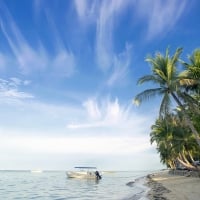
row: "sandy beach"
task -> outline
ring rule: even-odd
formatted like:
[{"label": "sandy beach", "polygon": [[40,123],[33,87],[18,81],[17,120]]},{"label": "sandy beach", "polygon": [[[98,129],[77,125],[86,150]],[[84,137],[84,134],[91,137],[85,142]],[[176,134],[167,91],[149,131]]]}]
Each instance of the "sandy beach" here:
[{"label": "sandy beach", "polygon": [[153,174],[152,174],[148,176],[148,182],[147,184],[151,189],[148,194],[148,198],[151,200],[162,200],[160,199],[167,200],[195,200],[200,199],[200,178],[196,177],[188,177],[186,174],[185,176],[175,175],[169,174],[168,171],[165,171]]}]

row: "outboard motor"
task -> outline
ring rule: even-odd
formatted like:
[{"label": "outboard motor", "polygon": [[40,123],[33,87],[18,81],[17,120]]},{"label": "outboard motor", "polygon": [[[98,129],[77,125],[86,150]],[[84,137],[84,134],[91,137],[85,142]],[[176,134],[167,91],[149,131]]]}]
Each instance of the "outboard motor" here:
[{"label": "outboard motor", "polygon": [[95,171],[95,173],[97,180],[101,179],[102,178],[98,171]]}]

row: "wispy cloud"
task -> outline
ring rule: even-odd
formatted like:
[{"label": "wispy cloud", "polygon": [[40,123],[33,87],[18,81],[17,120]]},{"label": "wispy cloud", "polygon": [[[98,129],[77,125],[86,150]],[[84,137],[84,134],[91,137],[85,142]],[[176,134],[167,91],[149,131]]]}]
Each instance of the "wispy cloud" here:
[{"label": "wispy cloud", "polygon": [[115,41],[114,34],[115,26],[118,22],[118,18],[129,4],[131,1],[114,0],[108,1],[105,0],[101,1],[94,1],[86,0],[80,1],[76,0],[75,3],[75,7],[79,18],[82,24],[91,24],[96,26],[96,37],[95,50],[96,56],[95,54],[97,64],[102,71],[104,73],[108,75],[107,86],[112,86],[116,84],[119,80],[121,81],[127,79],[126,77],[130,62],[130,48],[126,48],[126,43],[124,44],[125,50],[120,53],[116,53],[113,44]]},{"label": "wispy cloud", "polygon": [[32,48],[24,38],[20,31],[16,25],[9,12],[7,10],[6,15],[6,19],[7,23],[6,23],[2,21],[1,22],[2,31],[8,42],[16,59],[16,62],[23,73],[27,74],[28,73],[35,69],[41,69],[45,67],[47,59],[41,49],[39,49],[36,51]]},{"label": "wispy cloud", "polygon": [[[115,0],[105,1],[107,0],[99,1],[92,1],[88,0],[80,1],[76,0],[75,3],[75,7],[78,15],[82,23],[88,23],[88,21],[96,22],[96,60],[98,65],[103,72],[110,74],[109,78],[107,82],[109,86],[113,86],[117,81],[126,77],[124,72],[125,68],[122,66],[126,65],[127,70],[129,66],[130,57],[126,56],[126,61],[124,55],[123,63],[120,59],[120,55],[127,53],[126,48],[126,40],[124,45],[125,49],[120,53],[116,53],[114,48],[115,36],[115,27],[118,23],[118,19],[128,7],[132,9],[134,14],[131,16],[135,17],[136,12],[140,18],[144,20],[140,22],[147,24],[147,29],[145,37],[147,39],[152,39],[159,35],[163,36],[169,32],[176,24],[183,14],[188,2],[187,0],[183,0],[181,3],[177,0],[172,1],[168,0],[163,2],[164,1],[159,0],[151,2],[146,0],[136,1],[129,1]],[[90,15],[95,12],[97,15]]]},{"label": "wispy cloud", "polygon": [[92,99],[89,99],[83,103],[83,105],[86,109],[89,117],[93,119],[93,120],[98,119],[96,120],[100,119],[102,114],[101,113],[98,105],[96,101]]},{"label": "wispy cloud", "polygon": [[123,105],[119,103],[118,99],[112,100],[104,97],[103,99],[99,100],[92,98],[89,99],[83,103],[85,115],[83,117],[73,121],[73,122],[68,121],[67,128],[74,130],[81,130],[83,133],[83,129],[87,129],[87,133],[92,133],[94,129],[96,131],[100,129],[103,135],[109,130],[110,135],[130,135],[135,136],[135,135],[148,133],[150,125],[152,121],[149,115],[143,116],[138,114],[133,111],[133,108],[131,103],[128,105]]},{"label": "wispy cloud", "polygon": [[112,46],[113,40],[113,18],[112,14],[114,14],[112,9],[109,9],[108,5],[103,1],[103,2],[100,9],[100,15],[97,22],[97,31],[96,35],[97,39],[96,44],[96,51],[97,61],[101,69],[105,71],[113,65],[113,53],[114,55],[113,48],[113,44]]},{"label": "wispy cloud", "polygon": [[80,21],[87,25],[88,24],[92,24],[90,23],[96,22],[96,18],[98,14],[98,11],[99,1],[95,0],[85,0],[79,1],[81,0],[76,0],[74,1],[75,5],[76,11]]},{"label": "wispy cloud", "polygon": [[56,72],[57,75],[62,76],[69,77],[73,75],[75,71],[76,64],[74,54],[72,52],[68,52],[65,50],[61,50],[56,56],[53,61],[53,71]]},{"label": "wispy cloud", "polygon": [[[130,2],[130,1],[115,0],[107,1],[94,1],[90,1],[84,0],[86,1],[75,1],[75,5],[78,15],[82,22],[87,24],[89,20],[96,23],[96,42],[95,47],[96,55],[96,61],[99,67],[104,73],[108,74],[107,86],[112,86],[120,80],[121,81],[127,78],[126,77],[130,62],[130,48],[126,48],[126,43],[125,46],[125,50],[120,53],[116,53],[113,44],[115,41],[114,35],[115,25],[117,24],[118,18]],[[96,13],[95,15],[92,13]]]},{"label": "wispy cloud", "polygon": [[34,0],[33,3],[33,7],[35,14],[34,12],[36,19],[40,13],[42,9],[42,5],[44,1],[38,0]]},{"label": "wispy cloud", "polygon": [[116,84],[118,82],[120,82],[120,84],[124,83],[122,82],[127,79],[128,71],[129,73],[129,68],[131,61],[131,49],[132,51],[131,45],[127,44],[126,47],[125,51],[119,54],[114,56],[113,71],[110,75],[109,79],[107,80],[107,84],[108,86],[112,86]]},{"label": "wispy cloud", "polygon": [[119,123],[119,122],[123,124],[124,119],[122,118],[125,116],[121,116],[122,112],[122,111],[118,102],[118,99],[113,100],[115,101],[111,101],[108,99],[103,101],[99,103],[97,99],[92,98],[82,103],[85,109],[85,111],[86,117],[85,115],[84,122],[80,121],[75,124],[68,124],[67,127],[76,129],[77,128],[87,128],[102,127],[106,127],[110,126],[110,127]]},{"label": "wispy cloud", "polygon": [[117,23],[117,18],[127,4],[128,0],[127,2],[125,2],[121,0],[117,0],[113,1],[114,0],[110,1],[102,1],[99,12],[99,15],[97,21],[96,46],[97,60],[99,65],[102,70],[106,70],[113,66],[113,61],[115,52],[114,51],[113,47],[114,37],[113,39],[114,24]]},{"label": "wispy cloud", "polygon": [[0,96],[5,98],[14,99],[25,99],[34,98],[34,96],[32,94],[25,92],[20,91],[19,88],[20,86],[24,86],[30,83],[31,82],[27,80],[23,81],[17,78],[13,77],[8,80],[0,79]]},{"label": "wispy cloud", "polygon": [[[55,71],[60,77],[60,75],[68,77],[74,74],[75,68],[75,57],[73,53],[67,51],[64,47],[60,45],[62,43],[56,43],[58,51],[54,54],[55,56],[50,55],[42,43],[40,41],[38,48],[34,48],[34,47],[30,45],[23,35],[23,34],[16,24],[11,15],[5,6],[4,13],[4,21],[0,17],[1,23],[1,28],[4,35],[8,42],[14,56],[13,58],[11,55],[9,59],[13,59],[16,66],[18,66],[22,74],[29,74],[32,72],[47,72],[45,71],[52,72],[55,76]],[[5,58],[4,61],[0,66],[5,65]],[[2,53],[1,56],[2,58]]]},{"label": "wispy cloud", "polygon": [[141,0],[136,2],[135,3],[135,8],[140,16],[141,17],[146,20],[147,24],[147,39],[152,39],[159,35],[163,36],[164,35],[165,35],[173,28],[184,13],[184,11],[187,7],[187,5],[188,1],[186,0],[181,1],[177,0],[171,1],[172,0],[161,1],[163,0],[151,1]]}]

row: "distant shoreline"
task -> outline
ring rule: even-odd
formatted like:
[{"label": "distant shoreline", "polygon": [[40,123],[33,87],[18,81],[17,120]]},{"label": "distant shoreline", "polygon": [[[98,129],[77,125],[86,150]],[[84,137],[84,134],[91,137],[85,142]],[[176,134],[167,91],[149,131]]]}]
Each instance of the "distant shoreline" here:
[{"label": "distant shoreline", "polygon": [[148,198],[151,200],[159,199],[168,200],[181,200],[186,199],[191,200],[195,200],[199,199],[200,195],[200,191],[199,187],[200,183],[200,178],[196,176],[196,177],[192,176],[191,177],[189,173],[182,173],[182,175],[173,174],[171,173],[167,170],[156,173],[152,174],[151,174],[147,176],[147,186],[151,189],[148,193]]}]

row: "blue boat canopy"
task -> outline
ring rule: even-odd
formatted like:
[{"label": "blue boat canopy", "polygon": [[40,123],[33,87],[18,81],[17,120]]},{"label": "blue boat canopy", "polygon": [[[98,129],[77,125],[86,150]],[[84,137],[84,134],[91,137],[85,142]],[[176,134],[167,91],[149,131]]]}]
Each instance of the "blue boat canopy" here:
[{"label": "blue boat canopy", "polygon": [[85,169],[96,169],[96,167],[76,167],[74,168]]}]

